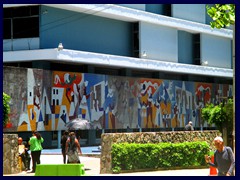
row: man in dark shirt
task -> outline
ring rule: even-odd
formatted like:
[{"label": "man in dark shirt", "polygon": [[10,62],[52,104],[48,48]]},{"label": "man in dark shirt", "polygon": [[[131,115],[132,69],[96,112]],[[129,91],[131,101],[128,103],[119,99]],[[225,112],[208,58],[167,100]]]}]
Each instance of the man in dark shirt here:
[{"label": "man in dark shirt", "polygon": [[66,164],[66,152],[65,148],[66,146],[66,142],[68,138],[69,132],[67,131],[66,130],[61,138],[61,146],[63,158],[63,163]]},{"label": "man in dark shirt", "polygon": [[185,126],[185,131],[193,131],[194,129],[192,125],[192,121],[188,121],[190,122]]},{"label": "man in dark shirt", "polygon": [[30,170],[30,164],[31,158],[29,153],[28,152],[29,148],[28,147],[28,143],[23,143],[23,139],[20,137],[19,136],[18,141],[19,155],[22,159],[23,163],[24,163],[25,171]]},{"label": "man in dark shirt", "polygon": [[233,175],[233,171],[235,167],[235,160],[234,155],[231,148],[232,147],[224,146],[223,138],[218,136],[214,140],[214,145],[216,149],[216,150],[214,154],[214,162],[211,162],[209,157],[205,155],[205,159],[207,163],[211,166],[216,167],[218,170],[218,176],[231,176]]}]

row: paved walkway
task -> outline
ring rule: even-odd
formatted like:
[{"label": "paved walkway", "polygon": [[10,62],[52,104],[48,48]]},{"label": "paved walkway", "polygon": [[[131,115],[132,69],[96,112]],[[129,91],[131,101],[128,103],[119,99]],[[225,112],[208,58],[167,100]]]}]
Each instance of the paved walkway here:
[{"label": "paved walkway", "polygon": [[[193,169],[173,170],[150,171],[144,172],[125,173],[115,174],[100,174],[100,152],[94,152],[96,153],[91,152],[97,150],[97,147],[85,147],[87,148],[82,147],[83,156],[80,156],[81,163],[84,164],[85,171],[86,175],[91,176],[208,176],[210,171],[207,167],[207,169]],[[62,164],[63,160],[60,149],[54,149],[52,150],[43,150],[41,157],[41,164]],[[32,173],[28,173],[24,171],[22,172],[17,174],[3,175],[4,176],[33,176],[36,174]],[[91,157],[91,154],[95,154],[93,155]]]},{"label": "paved walkway", "polygon": [[[100,155],[101,153],[101,151],[100,151],[98,146],[89,146],[87,147],[81,147],[82,154],[85,155]],[[42,152],[42,154],[47,155],[51,154],[52,155],[61,155],[61,149],[43,149]]]}]

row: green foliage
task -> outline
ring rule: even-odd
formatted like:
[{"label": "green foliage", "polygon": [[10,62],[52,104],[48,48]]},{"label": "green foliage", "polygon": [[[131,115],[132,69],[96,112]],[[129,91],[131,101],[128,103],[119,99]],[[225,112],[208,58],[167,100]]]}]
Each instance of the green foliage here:
[{"label": "green foliage", "polygon": [[8,116],[10,112],[10,107],[9,103],[11,99],[11,97],[7,94],[3,92],[3,127],[5,127],[8,121]]},{"label": "green foliage", "polygon": [[211,103],[212,104],[206,104],[206,105],[203,109],[202,107],[202,111],[201,115],[204,122],[206,121],[208,124],[212,124],[210,121],[211,111],[214,107],[215,106]]},{"label": "green foliage", "polygon": [[232,128],[233,116],[233,100],[231,99],[229,99],[227,103],[221,103],[218,105],[208,104],[203,108],[202,107],[202,111],[201,115],[204,121],[207,121],[208,124],[215,124],[218,129],[221,129],[223,125],[229,125],[229,128]]},{"label": "green foliage", "polygon": [[209,153],[210,149],[208,143],[201,141],[194,142],[174,143],[164,143],[154,144],[150,143],[146,144],[126,143],[113,144],[111,153],[112,157],[112,171],[117,174],[123,170],[129,170],[154,169],[162,168],[165,169],[169,169],[175,167],[196,167],[206,165],[204,158],[204,155]]},{"label": "green foliage", "polygon": [[225,105],[226,111],[226,115],[227,115],[229,122],[232,118],[233,120],[233,99],[229,99],[227,103]]},{"label": "green foliage", "polygon": [[229,99],[227,103],[226,103],[224,107],[226,111],[226,115],[227,119],[226,119],[228,126],[228,130],[229,128],[232,132],[233,128],[233,99]]},{"label": "green foliage", "polygon": [[206,6],[207,12],[209,16],[213,19],[213,22],[210,22],[210,26],[213,28],[217,28],[220,29],[226,26],[234,25],[235,23],[235,4],[214,4],[216,5],[212,7]]}]

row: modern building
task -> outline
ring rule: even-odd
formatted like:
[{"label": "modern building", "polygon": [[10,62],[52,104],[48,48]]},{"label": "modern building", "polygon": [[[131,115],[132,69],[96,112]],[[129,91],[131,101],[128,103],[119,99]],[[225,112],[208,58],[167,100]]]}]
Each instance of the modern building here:
[{"label": "modern building", "polygon": [[232,48],[233,32],[231,28],[213,29],[209,26],[211,20],[206,11],[206,4],[3,4],[3,63],[4,67],[3,90],[12,97],[11,110],[8,126],[3,129],[5,133],[16,132],[25,137],[30,136],[32,130],[39,130],[47,140],[44,147],[60,147],[60,141],[61,133],[73,119],[79,118],[88,120],[91,126],[89,130],[76,131],[81,135],[80,143],[88,145],[100,144],[100,134],[110,132],[181,130],[191,119],[196,130],[211,128],[201,117],[201,108],[210,102],[219,103],[223,98],[232,97],[233,72],[232,55]]}]

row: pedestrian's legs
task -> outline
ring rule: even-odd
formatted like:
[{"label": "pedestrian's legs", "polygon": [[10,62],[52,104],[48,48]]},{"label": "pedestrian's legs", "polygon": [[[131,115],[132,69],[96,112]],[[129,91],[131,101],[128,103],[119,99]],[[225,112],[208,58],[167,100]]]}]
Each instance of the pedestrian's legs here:
[{"label": "pedestrian's legs", "polygon": [[42,163],[40,161],[41,151],[40,149],[40,151],[36,151],[37,155],[37,158],[36,163],[38,164]]},{"label": "pedestrian's legs", "polygon": [[27,165],[27,169],[30,170],[30,166],[31,158],[28,154],[27,162],[28,160]]},{"label": "pedestrian's legs", "polygon": [[[24,168],[26,171],[27,167],[27,166],[25,154],[21,154],[20,156],[24,165]],[[22,170],[22,169],[21,168],[21,170]]]},{"label": "pedestrian's legs", "polygon": [[66,164],[66,154],[65,149],[62,149],[63,161],[64,164]]},{"label": "pedestrian's legs", "polygon": [[66,164],[66,153],[64,151],[63,156],[63,163]]},{"label": "pedestrian's legs", "polygon": [[36,168],[37,156],[37,155],[36,151],[31,151],[32,161],[32,172],[35,172]]},{"label": "pedestrian's legs", "polygon": [[27,155],[25,154],[23,154],[22,159],[24,163],[24,167],[26,171],[28,167],[28,163],[27,160],[28,162]]}]

